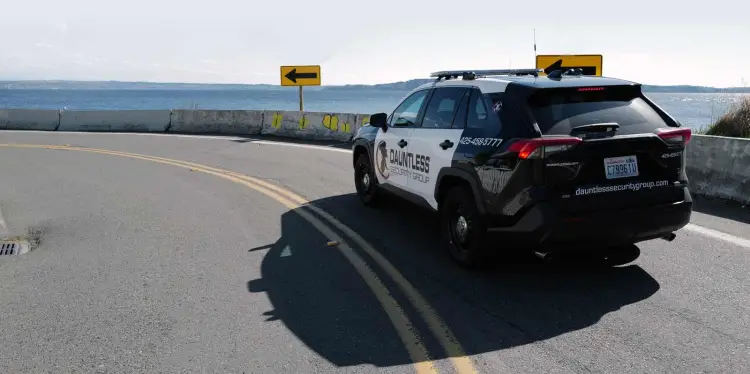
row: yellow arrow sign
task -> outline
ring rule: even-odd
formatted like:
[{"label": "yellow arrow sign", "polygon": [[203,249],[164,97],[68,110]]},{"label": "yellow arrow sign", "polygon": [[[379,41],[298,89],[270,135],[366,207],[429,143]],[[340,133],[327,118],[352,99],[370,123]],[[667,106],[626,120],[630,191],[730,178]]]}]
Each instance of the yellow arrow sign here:
[{"label": "yellow arrow sign", "polygon": [[545,70],[541,75],[545,75],[555,70],[565,70],[574,68],[578,68],[582,69],[584,75],[597,76],[602,76],[603,60],[603,55],[536,55],[536,68]]},{"label": "yellow arrow sign", "polygon": [[306,66],[281,66],[280,72],[281,74],[281,86],[317,86],[321,85],[321,68],[317,65],[308,65]]}]

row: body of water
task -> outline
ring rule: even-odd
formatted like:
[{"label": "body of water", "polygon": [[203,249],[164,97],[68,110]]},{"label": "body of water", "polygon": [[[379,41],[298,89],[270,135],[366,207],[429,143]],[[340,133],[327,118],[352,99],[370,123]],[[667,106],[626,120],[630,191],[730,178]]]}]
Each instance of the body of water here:
[{"label": "body of water", "polygon": [[[192,109],[299,110],[297,88],[261,89],[244,90],[234,89],[146,89],[142,90],[128,89],[0,89],[0,109],[18,108],[23,109],[111,110],[158,109]],[[353,89],[338,88],[334,89],[312,88],[304,92],[305,111],[363,113],[387,112],[392,110],[407,92],[397,90]],[[727,111],[743,94],[667,93],[647,93],[656,103],[688,127],[699,129],[708,125]]]}]

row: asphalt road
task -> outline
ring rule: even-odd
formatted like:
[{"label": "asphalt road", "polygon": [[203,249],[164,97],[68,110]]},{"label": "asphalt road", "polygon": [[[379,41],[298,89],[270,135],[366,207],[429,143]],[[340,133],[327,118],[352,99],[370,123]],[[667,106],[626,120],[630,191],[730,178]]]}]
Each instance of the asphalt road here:
[{"label": "asphalt road", "polygon": [[[582,266],[547,266],[518,257],[475,274],[457,268],[437,247],[433,215],[392,199],[378,211],[360,206],[354,194],[350,152],[334,147],[310,147],[239,138],[98,134],[0,132],[0,209],[7,234],[24,236],[38,244],[26,255],[0,257],[0,328],[4,353],[0,358],[0,372],[16,373],[123,372],[297,373],[316,372],[388,372],[575,373],[582,372],[623,373],[750,372],[750,215],[746,209],[709,201],[698,201],[692,225],[671,242],[657,240],[640,244],[643,255],[631,265],[605,270]],[[304,200],[328,213],[333,221],[299,206]],[[92,151],[93,148],[166,158],[170,160]],[[229,170],[258,179],[232,176],[200,165]],[[22,144],[67,146],[60,148],[22,148]],[[340,246],[328,246],[331,239],[340,239]],[[279,188],[259,185],[258,178]],[[178,164],[172,159],[201,165]]]}]

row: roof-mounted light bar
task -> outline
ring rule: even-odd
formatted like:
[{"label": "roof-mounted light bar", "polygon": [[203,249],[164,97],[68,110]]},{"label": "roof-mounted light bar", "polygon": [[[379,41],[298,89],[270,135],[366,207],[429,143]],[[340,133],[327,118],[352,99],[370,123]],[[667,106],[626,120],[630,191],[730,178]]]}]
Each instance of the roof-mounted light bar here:
[{"label": "roof-mounted light bar", "polygon": [[439,80],[443,78],[458,78],[459,76],[465,79],[474,79],[481,76],[485,77],[490,76],[515,75],[531,75],[538,76],[539,73],[544,71],[541,69],[492,69],[490,70],[454,70],[434,72],[430,74],[430,77],[436,78]]}]

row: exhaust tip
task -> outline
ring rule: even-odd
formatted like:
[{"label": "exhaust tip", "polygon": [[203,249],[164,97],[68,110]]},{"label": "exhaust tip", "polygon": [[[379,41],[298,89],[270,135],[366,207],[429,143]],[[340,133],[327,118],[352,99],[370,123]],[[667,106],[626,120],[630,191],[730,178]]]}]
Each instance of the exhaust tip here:
[{"label": "exhaust tip", "polygon": [[669,242],[673,241],[676,237],[676,234],[673,232],[668,234],[663,237],[661,238]]}]

